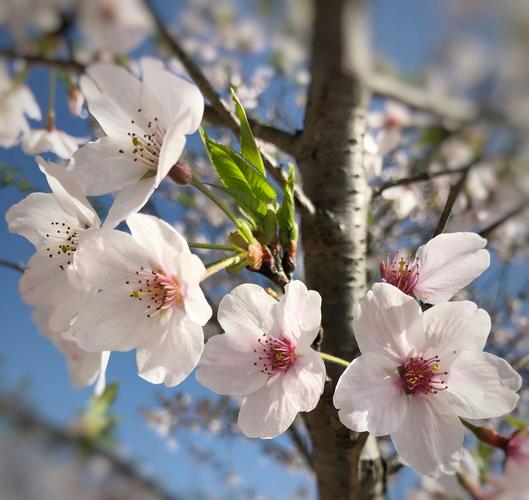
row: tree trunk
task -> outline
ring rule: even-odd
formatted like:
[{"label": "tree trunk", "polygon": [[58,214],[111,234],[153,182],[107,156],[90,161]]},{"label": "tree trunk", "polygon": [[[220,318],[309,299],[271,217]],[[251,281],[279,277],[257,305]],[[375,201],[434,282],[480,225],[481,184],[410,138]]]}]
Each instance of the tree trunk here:
[{"label": "tree trunk", "polygon": [[[370,195],[363,168],[362,145],[369,94],[365,83],[370,61],[365,7],[362,0],[316,0],[311,68],[312,77],[300,150],[297,156],[305,191],[316,207],[316,215],[303,215],[302,230],[306,281],[309,288],[318,290],[323,298],[323,330],[322,351],[350,360],[358,355],[352,324],[354,307],[366,292],[366,257],[367,217]],[[321,499],[383,498],[384,474],[375,439],[348,431],[339,421],[332,402],[334,388],[343,368],[328,366],[329,383],[317,409],[306,417],[314,448],[314,464]]]}]

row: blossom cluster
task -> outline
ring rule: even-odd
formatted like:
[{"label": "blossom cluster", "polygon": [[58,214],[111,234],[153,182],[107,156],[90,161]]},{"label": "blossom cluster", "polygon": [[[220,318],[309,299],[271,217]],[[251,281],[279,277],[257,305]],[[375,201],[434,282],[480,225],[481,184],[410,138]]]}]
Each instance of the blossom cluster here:
[{"label": "blossom cluster", "polygon": [[[200,285],[215,269],[207,269],[179,232],[160,218],[139,213],[168,173],[177,166],[188,136],[198,130],[205,105],[197,87],[167,70],[161,62],[147,58],[141,62],[141,79],[117,65],[98,63],[89,67],[80,84],[89,110],[105,134],[75,151],[66,167],[36,158],[52,192],[32,194],[11,208],[6,216],[10,230],[27,238],[36,248],[19,286],[23,299],[35,307],[34,319],[49,338],[66,354],[74,382],[80,386],[92,383],[99,373],[101,389],[109,352],[136,350],[138,375],[151,383],[177,386],[198,366],[195,378],[215,392],[240,399],[238,426],[249,437],[272,438],[288,430],[298,413],[315,409],[327,383],[324,355],[312,346],[321,329],[321,296],[298,280],[290,281],[279,298],[256,284],[239,285],[221,300],[216,318],[224,331],[204,344],[203,328],[213,314]],[[375,283],[356,309],[353,327],[361,355],[351,362],[335,386],[334,401],[341,422],[351,430],[391,436],[396,452],[417,471],[429,475],[456,472],[463,454],[463,425],[459,419],[497,418],[514,410],[521,379],[505,360],[482,351],[490,331],[490,316],[470,301],[448,301],[490,266],[485,240],[474,233],[440,234],[417,250],[416,258],[389,257],[380,264],[382,283]],[[117,193],[103,224],[86,196]],[[125,220],[129,231],[115,229]]]}]

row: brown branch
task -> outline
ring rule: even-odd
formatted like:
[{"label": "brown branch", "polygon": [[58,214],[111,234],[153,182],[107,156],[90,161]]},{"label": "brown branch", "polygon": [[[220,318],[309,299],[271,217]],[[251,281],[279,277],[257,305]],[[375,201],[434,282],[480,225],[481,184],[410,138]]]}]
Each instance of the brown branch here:
[{"label": "brown branch", "polygon": [[0,259],[0,266],[3,266],[22,273],[26,270],[26,266],[22,264],[12,262],[4,259]]},{"label": "brown branch", "polygon": [[22,60],[32,65],[39,65],[49,67],[77,72],[85,72],[86,66],[71,59],[61,59],[49,58],[44,56],[24,53],[24,54],[8,49],[0,49],[0,58],[17,59]]},{"label": "brown branch", "polygon": [[434,232],[433,237],[437,236],[443,232],[447,224],[454,205],[465,183],[470,167],[468,166],[457,183],[452,186],[449,192],[447,199],[436,228]]},{"label": "brown branch", "polygon": [[392,75],[379,73],[374,73],[369,79],[368,83],[373,94],[380,97],[394,99],[418,110],[429,112],[435,114],[449,122],[454,122],[458,123],[472,121],[478,116],[479,112],[478,107],[472,102],[465,100],[437,94],[425,88],[412,84]]},{"label": "brown branch", "polygon": [[487,237],[494,231],[499,227],[512,218],[522,213],[525,209],[529,207],[529,200],[524,200],[516,207],[507,213],[497,221],[482,229],[478,234],[485,238]]},{"label": "brown branch", "polygon": [[303,457],[308,467],[311,469],[314,467],[312,454],[307,445],[306,440],[302,436],[299,431],[297,427],[297,420],[289,427],[288,432],[289,436],[297,449]]}]

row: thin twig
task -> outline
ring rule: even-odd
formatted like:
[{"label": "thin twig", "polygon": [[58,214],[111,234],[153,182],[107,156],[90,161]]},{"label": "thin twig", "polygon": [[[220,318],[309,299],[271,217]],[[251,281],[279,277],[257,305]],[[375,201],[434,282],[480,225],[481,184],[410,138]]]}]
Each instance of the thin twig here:
[{"label": "thin twig", "polygon": [[34,65],[38,65],[77,72],[85,72],[86,66],[71,59],[59,59],[51,58],[39,55],[29,54],[24,54],[8,49],[0,49],[0,58],[17,59],[23,60],[29,64]]},{"label": "thin twig", "polygon": [[448,222],[451,213],[455,203],[465,183],[470,167],[467,167],[463,174],[457,183],[452,186],[449,193],[438,223],[433,235],[433,237],[437,236],[443,232]]},{"label": "thin twig", "polygon": [[22,264],[12,262],[4,259],[0,259],[0,266],[3,266],[22,273],[26,270],[26,266]]},{"label": "thin twig", "polygon": [[510,219],[518,215],[524,211],[529,205],[529,200],[525,200],[516,207],[507,213],[497,221],[482,229],[478,234],[483,237],[486,238],[494,231]]},{"label": "thin twig", "polygon": [[308,467],[312,469],[313,467],[313,459],[312,454],[307,445],[306,440],[302,436],[297,427],[297,420],[289,427],[288,432],[294,444],[300,453],[303,457]]}]

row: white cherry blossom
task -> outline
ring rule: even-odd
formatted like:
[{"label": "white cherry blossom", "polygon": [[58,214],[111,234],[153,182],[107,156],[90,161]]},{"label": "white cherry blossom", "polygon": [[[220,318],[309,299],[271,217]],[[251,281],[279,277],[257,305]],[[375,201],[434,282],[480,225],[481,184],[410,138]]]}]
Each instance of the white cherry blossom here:
[{"label": "white cherry blossom", "polygon": [[0,147],[9,148],[18,144],[22,134],[28,133],[30,129],[28,122],[28,118],[36,120],[41,119],[41,111],[30,89],[26,85],[10,77],[6,63],[0,60]]},{"label": "white cherry blossom", "polygon": [[161,62],[153,59],[144,59],[141,64],[143,76],[142,82],[122,67],[109,64],[96,64],[89,67],[86,75],[81,80],[81,87],[86,98],[89,110],[99,123],[106,134],[103,138],[87,144],[75,153],[73,171],[88,195],[99,195],[119,191],[103,225],[112,227],[142,207],[180,157],[186,142],[186,135],[193,133],[198,129],[202,118],[204,104],[202,96],[194,85],[166,70]]},{"label": "white cherry blossom", "polygon": [[384,282],[394,285],[402,291],[426,303],[435,304],[449,300],[458,292],[482,274],[490,265],[490,254],[485,248],[487,241],[476,233],[466,232],[439,234],[417,250],[415,258],[405,258],[398,255],[381,262],[380,267],[381,276]]},{"label": "white cherry blossom", "polygon": [[285,432],[294,420],[298,412],[314,410],[323,391],[325,379],[325,369],[323,361],[311,345],[319,331],[321,319],[321,297],[317,292],[308,290],[302,282],[294,281],[286,286],[285,293],[278,302],[257,285],[251,284],[240,285],[223,298],[219,306],[218,321],[226,333],[209,338],[196,375],[201,383],[215,392],[243,398],[237,422],[241,430],[247,437],[271,438]]},{"label": "white cherry blossom", "polygon": [[211,317],[212,311],[200,287],[200,282],[205,274],[205,267],[197,256],[191,253],[185,240],[178,232],[165,222],[155,217],[136,213],[126,220],[132,234],[114,230],[103,229],[83,238],[76,255],[76,263],[81,279],[100,292],[87,299],[73,327],[74,338],[83,349],[92,352],[137,350],[137,360],[139,375],[151,383],[163,383],[169,387],[179,384],[195,367],[202,353],[204,340],[202,327]]},{"label": "white cherry blossom", "polygon": [[105,374],[108,363],[110,352],[96,353],[90,353],[82,350],[73,339],[70,331],[60,332],[54,331],[49,328],[49,311],[45,308],[36,308],[32,317],[33,321],[37,324],[42,334],[47,337],[66,358],[69,374],[75,388],[81,388],[95,383],[95,391],[96,395],[100,395],[103,391],[106,383]]},{"label": "white cherry blossom", "polygon": [[513,410],[519,399],[516,393],[521,384],[521,378],[506,361],[482,350],[489,334],[491,325],[489,315],[471,302],[448,302],[436,305],[423,313],[415,300],[389,284],[377,283],[358,304],[353,325],[361,356],[352,361],[337,383],[333,404],[339,409],[339,418],[344,425],[357,432],[370,432],[377,436],[390,435],[397,453],[420,474],[431,475],[455,472],[463,450],[463,426],[459,418],[478,419],[499,417]]},{"label": "white cherry blossom", "polygon": [[66,331],[75,318],[89,290],[78,278],[73,260],[80,238],[93,228],[98,228],[100,223],[96,213],[69,172],[64,167],[36,158],[40,168],[45,175],[53,193],[33,193],[12,207],[6,214],[9,230],[25,237],[35,246],[36,252],[30,259],[20,283],[22,298],[29,304],[48,309],[50,329],[54,331]]},{"label": "white cherry blossom", "polygon": [[152,30],[152,21],[149,13],[145,8],[141,0],[79,0],[79,21],[81,31],[93,46],[97,50],[120,54],[126,54],[138,46]]},{"label": "white cherry blossom", "polygon": [[71,158],[80,145],[85,143],[88,139],[82,138],[74,137],[66,133],[55,128],[44,128],[42,129],[34,129],[25,134],[22,140],[22,149],[27,154],[34,155],[46,152],[53,152],[60,158],[67,160]]}]

